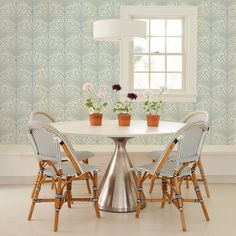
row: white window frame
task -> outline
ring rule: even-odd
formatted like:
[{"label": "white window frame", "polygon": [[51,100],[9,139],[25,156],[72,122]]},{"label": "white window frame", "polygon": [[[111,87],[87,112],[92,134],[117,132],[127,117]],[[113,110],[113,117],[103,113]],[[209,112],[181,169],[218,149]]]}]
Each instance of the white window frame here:
[{"label": "white window frame", "polygon": [[[184,74],[182,83],[184,88],[180,90],[170,90],[162,97],[164,101],[171,102],[195,102],[197,97],[197,13],[197,6],[126,6],[122,5],[120,9],[120,19],[145,18],[169,18],[183,18],[183,30],[184,34],[183,41],[184,39],[183,66],[183,74]],[[133,77],[132,53],[133,47],[133,42],[121,41],[120,48],[120,83],[122,86],[122,91],[121,95],[124,96],[132,89]],[[139,100],[144,100],[141,89],[138,94]],[[157,94],[160,92],[157,90],[152,90]]]}]

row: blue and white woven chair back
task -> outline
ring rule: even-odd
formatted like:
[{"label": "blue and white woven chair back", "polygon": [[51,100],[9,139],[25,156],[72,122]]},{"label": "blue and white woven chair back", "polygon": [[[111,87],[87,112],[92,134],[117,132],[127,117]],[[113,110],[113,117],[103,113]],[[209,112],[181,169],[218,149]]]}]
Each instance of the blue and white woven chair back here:
[{"label": "blue and white woven chair back", "polygon": [[54,161],[57,165],[58,168],[61,169],[61,152],[60,148],[62,144],[67,145],[66,146],[70,153],[73,159],[73,164],[74,168],[77,173],[83,173],[83,171],[81,167],[79,162],[77,161],[75,157],[76,155],[75,151],[70,143],[67,138],[56,129],[50,125],[45,123],[37,122],[30,122],[29,121],[28,126],[27,134],[32,145],[36,156],[39,160],[48,161]]},{"label": "blue and white woven chair back", "polygon": [[30,122],[35,122],[50,123],[54,123],[55,121],[50,115],[44,112],[40,111],[33,111],[32,113],[31,111],[30,118]]},{"label": "blue and white woven chair back", "polygon": [[186,116],[182,121],[184,123],[198,122],[203,121],[207,123],[209,122],[209,116],[207,112],[203,111],[196,111]]},{"label": "blue and white woven chair back", "polygon": [[162,151],[161,157],[157,163],[156,164],[154,174],[158,169],[161,162],[162,162],[165,155],[168,151],[173,143],[178,143],[177,157],[175,155],[175,159],[171,159],[171,156],[169,155],[166,160],[165,164],[163,168],[167,168],[169,173],[174,173],[174,170],[179,169],[183,166],[183,163],[190,162],[194,162],[198,160],[204,139],[205,135],[203,134],[207,131],[208,127],[208,123],[207,123],[203,121],[199,122],[194,122],[188,123],[183,127],[177,131],[168,144],[163,152]]},{"label": "blue and white woven chair back", "polygon": [[60,162],[60,148],[59,141],[54,134],[47,129],[43,127],[41,123],[37,122],[29,122],[28,125],[28,136],[31,143],[33,147],[35,154],[39,160],[43,160],[46,161],[48,160],[56,162]]},{"label": "blue and white woven chair back", "polygon": [[[203,128],[200,124],[199,126],[195,125],[191,126],[190,124],[188,131],[187,129],[185,133],[179,140],[179,147],[177,153],[177,157],[180,163],[191,162],[196,162],[200,155],[200,149],[201,149],[204,137],[204,133],[206,130],[205,125]],[[204,124],[207,126],[207,123]]]}]

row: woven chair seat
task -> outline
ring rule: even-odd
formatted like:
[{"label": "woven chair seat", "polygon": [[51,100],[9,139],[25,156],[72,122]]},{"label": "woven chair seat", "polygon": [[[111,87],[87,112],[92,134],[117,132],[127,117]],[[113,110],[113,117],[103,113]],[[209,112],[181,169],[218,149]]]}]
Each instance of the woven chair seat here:
[{"label": "woven chair seat", "polygon": [[[94,153],[87,151],[76,151],[75,153],[75,157],[77,161],[80,161],[85,160],[95,155],[94,154]],[[61,155],[61,157],[63,161],[68,160],[68,158],[64,152],[62,152]]]},{"label": "woven chair seat", "polygon": [[[162,151],[153,151],[149,153],[148,154],[148,158],[152,159],[152,160],[156,161],[160,160],[160,157],[162,153]],[[172,150],[172,151],[169,156],[170,157],[175,157],[177,155],[177,151],[176,150]]]},{"label": "woven chair seat", "polygon": [[[170,161],[170,159],[166,162],[163,168],[162,168],[159,176],[166,177],[172,177],[174,176],[174,172],[176,165],[177,164],[175,159],[174,158],[172,159]],[[155,169],[156,164],[154,163],[150,164],[149,164],[141,166],[136,167],[132,169],[132,171],[136,171],[152,173]],[[191,168],[188,166],[185,166],[180,174],[180,177],[189,176],[191,173]]]},{"label": "woven chair seat", "polygon": [[[62,177],[77,176],[79,176],[78,175],[73,167],[70,162],[64,162],[66,163],[62,163],[62,173],[63,171]],[[97,166],[94,166],[83,163],[80,162],[81,169],[85,172],[101,171],[101,168]],[[56,177],[56,174],[52,166],[46,166],[44,170],[44,174],[49,177]]]},{"label": "woven chair seat", "polygon": [[[160,160],[161,154],[163,152],[159,152],[159,151],[157,152],[153,152],[148,155],[150,156],[152,153],[152,157],[154,157],[151,159],[156,161],[154,162],[158,162]],[[177,151],[172,152],[174,153],[170,153],[169,158],[168,157],[167,164],[168,162],[172,162],[174,161],[178,158],[177,155]],[[182,159],[181,162],[181,163],[188,162],[194,162],[195,155],[193,156],[187,156],[184,158],[180,158]],[[157,155],[158,153],[159,155],[159,156]]]}]

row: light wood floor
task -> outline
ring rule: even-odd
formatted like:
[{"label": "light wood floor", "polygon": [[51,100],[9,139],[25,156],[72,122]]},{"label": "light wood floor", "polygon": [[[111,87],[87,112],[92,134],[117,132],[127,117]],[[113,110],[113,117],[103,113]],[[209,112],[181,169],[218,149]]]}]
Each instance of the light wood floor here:
[{"label": "light wood floor", "polygon": [[[62,236],[66,235],[87,236],[93,235],[100,236],[134,236],[146,236],[150,235],[171,236],[175,235],[194,236],[236,236],[236,184],[211,184],[210,189],[212,196],[210,200],[205,198],[210,217],[210,222],[205,222],[200,205],[192,203],[186,203],[185,206],[187,229],[186,233],[181,232],[180,218],[177,209],[172,205],[166,205],[165,209],[160,209],[160,203],[149,203],[146,208],[142,210],[140,219],[136,219],[133,213],[115,213],[101,212],[102,219],[96,219],[94,210],[91,203],[77,203],[73,204],[72,209],[68,209],[66,205],[63,206],[60,217],[58,233],[53,233],[53,226],[54,208],[52,203],[42,203],[37,205],[34,212],[33,219],[30,223],[27,220],[27,214],[30,204],[30,198],[31,186],[27,185],[8,186],[0,185],[0,236],[34,236],[55,235]],[[74,194],[78,194],[82,190],[83,196],[86,189],[82,184],[74,184]],[[52,196],[49,185],[45,185],[43,189],[42,195]],[[187,196],[193,194],[190,190],[186,191]]]}]

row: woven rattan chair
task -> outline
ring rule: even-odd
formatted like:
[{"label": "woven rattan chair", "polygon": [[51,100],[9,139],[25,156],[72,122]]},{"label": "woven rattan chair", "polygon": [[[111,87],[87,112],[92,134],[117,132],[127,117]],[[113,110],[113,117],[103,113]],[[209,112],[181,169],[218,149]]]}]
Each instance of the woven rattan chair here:
[{"label": "woven rattan chair", "polygon": [[[48,114],[44,112],[40,111],[32,111],[30,115],[30,122],[36,122],[47,123],[47,124],[56,122],[54,118],[53,118]],[[95,155],[93,152],[87,151],[80,151],[76,152],[76,157],[79,161],[82,160],[86,163],[88,164],[88,158],[89,158]],[[65,155],[64,157],[62,152],[62,159],[65,157],[66,160],[67,158]]]},{"label": "woven rattan chair", "polygon": [[[47,202],[55,202],[55,210],[54,231],[58,230],[59,213],[62,206],[66,201],[69,207],[71,207],[71,202],[79,201],[84,202],[93,202],[97,217],[100,218],[100,215],[98,207],[98,196],[97,173],[101,168],[86,164],[83,162],[77,160],[75,151],[65,136],[64,136],[57,130],[48,124],[36,122],[29,122],[27,133],[34,150],[36,156],[39,164],[40,171],[36,181],[36,192],[34,190],[32,202],[28,217],[28,220],[31,220],[36,203]],[[83,179],[89,178],[93,184],[93,197],[85,198],[72,198],[71,185],[76,178]],[[55,181],[55,198],[39,198],[40,189],[42,184],[47,177]],[[63,149],[68,158],[68,162],[62,162],[61,149]]]},{"label": "woven rattan chair", "polygon": [[[50,123],[54,123],[55,121],[55,119],[48,114],[44,112],[40,111],[32,111],[30,115],[30,122],[39,122],[48,124]],[[75,159],[76,157],[77,161],[81,161],[81,159],[84,163],[88,164],[88,158],[94,156],[94,153],[87,151],[76,151],[75,154]],[[67,161],[68,159],[68,158],[64,152],[62,152],[61,157],[62,157],[62,161]],[[87,177],[86,181],[88,192],[91,193],[90,184],[89,185],[89,180]],[[32,194],[32,198],[36,187],[36,182],[33,188]],[[53,190],[54,182],[55,181],[52,181],[51,189],[52,188]],[[47,182],[47,180],[44,181]]]},{"label": "woven rattan chair", "polygon": [[[173,203],[178,209],[180,213],[183,232],[186,231],[186,227],[183,204],[185,202],[191,202],[200,203],[207,221],[209,220],[209,218],[206,207],[201,194],[195,171],[199,158],[205,134],[208,128],[208,124],[205,122],[192,122],[187,124],[175,134],[161,155],[160,159],[155,163],[150,164],[133,168],[132,171],[136,174],[137,194],[137,203],[136,216],[138,219],[140,212],[140,208],[143,202],[151,202],[160,201],[162,202],[161,207],[165,207],[165,202]],[[144,197],[143,190],[143,184],[148,178],[155,179],[161,179],[162,183],[162,198],[148,199]],[[181,183],[187,179],[193,182],[193,184],[197,199],[186,199],[182,197],[181,190]],[[178,142],[178,149],[177,153],[173,158],[169,155],[174,147]]]},{"label": "woven rattan chair", "polygon": [[[186,123],[201,121],[207,122],[208,124],[209,120],[209,116],[207,112],[203,111],[196,111],[186,116],[181,122]],[[210,194],[208,185],[207,181],[203,167],[200,157],[197,163],[197,167],[200,173],[200,179],[198,179],[199,182],[203,182],[204,184],[205,189],[207,197],[210,197]],[[149,154],[149,157],[155,162],[159,160],[161,153],[160,151],[154,151]],[[151,182],[150,186],[149,193],[152,193],[154,186],[154,178]],[[170,155],[174,157],[177,153],[174,149]],[[187,179],[186,182],[187,188],[189,188],[189,184]]]}]

